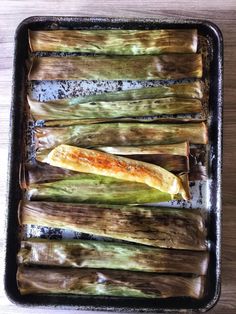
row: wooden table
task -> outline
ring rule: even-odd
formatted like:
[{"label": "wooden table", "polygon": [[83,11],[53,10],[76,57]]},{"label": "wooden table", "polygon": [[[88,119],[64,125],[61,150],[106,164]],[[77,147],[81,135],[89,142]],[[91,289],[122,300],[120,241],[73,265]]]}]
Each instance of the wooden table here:
[{"label": "wooden table", "polygon": [[[2,207],[0,213],[0,255],[0,312],[6,314],[16,312],[20,314],[35,313],[66,313],[66,310],[31,309],[16,307],[5,297],[3,285],[4,261],[4,225],[6,208],[5,202],[7,175],[8,141],[11,95],[12,62],[14,43],[14,32],[17,26],[24,18],[34,15],[58,15],[136,17],[171,17],[208,19],[217,24],[223,32],[225,46],[224,79],[224,147],[223,180],[223,217],[222,268],[223,278],[221,298],[217,306],[209,312],[214,313],[236,313],[236,195],[236,186],[235,182],[236,170],[236,56],[236,3],[228,0],[223,2],[224,10],[220,10],[220,1],[165,1],[133,1],[129,0],[125,1],[120,0],[110,1],[87,0],[75,1],[56,1],[50,0],[32,1],[22,0],[24,1],[11,0],[1,1],[0,20],[0,105],[0,163],[1,167],[0,186],[0,198]],[[78,311],[67,311],[72,314]]]}]

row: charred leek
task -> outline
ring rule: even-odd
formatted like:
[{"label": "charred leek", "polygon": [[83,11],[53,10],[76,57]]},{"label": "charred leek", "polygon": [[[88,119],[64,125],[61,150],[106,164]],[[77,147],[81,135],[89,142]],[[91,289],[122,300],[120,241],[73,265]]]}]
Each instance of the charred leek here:
[{"label": "charred leek", "polygon": [[73,106],[78,105],[82,103],[99,102],[110,102],[130,100],[160,98],[169,97],[192,98],[203,99],[203,86],[201,81],[195,81],[195,82],[180,84],[162,85],[154,87],[148,88],[142,88],[120,91],[104,93],[92,95],[61,99],[51,100],[50,103],[57,105]]},{"label": "charred leek", "polygon": [[21,202],[19,208],[19,216],[20,224],[33,224],[50,227],[58,228],[62,228],[123,240],[159,247],[180,249],[197,250],[206,250],[206,231],[203,217],[198,211],[184,210],[172,208],[142,207],[120,206],[96,205],[84,205],[68,203],[32,202]]},{"label": "charred leek", "polygon": [[81,52],[101,54],[133,55],[146,54],[175,53],[195,53],[197,50],[198,35],[196,29],[182,29],[170,30],[167,29],[163,30],[77,30],[29,31],[29,42],[31,51],[50,51],[73,52]]},{"label": "charred leek", "polygon": [[201,54],[165,54],[167,55],[153,56],[88,56],[66,57],[34,57],[29,73],[28,79],[31,80],[135,80],[172,79],[195,78],[202,78],[202,58]]},{"label": "charred leek", "polygon": [[62,144],[52,150],[48,155],[47,162],[51,165],[75,171],[95,174],[113,177],[115,178],[133,182],[143,183],[162,192],[175,195],[180,193],[185,200],[189,197],[183,187],[181,180],[170,172],[158,166],[147,163],[134,160],[90,149],[86,149]]},{"label": "charred leek", "polygon": [[126,270],[150,272],[179,273],[190,273],[194,274],[205,275],[207,271],[209,255],[208,252],[202,252],[175,250],[152,248],[146,246],[111,242],[79,240],[66,240],[60,241],[36,239],[31,239],[26,241],[22,241],[20,250],[18,253],[18,263],[28,265],[38,265],[51,266],[87,268],[121,269]]},{"label": "charred leek", "polygon": [[37,145],[39,152],[46,149],[51,149],[60,144],[65,144],[83,147],[106,146],[146,145],[167,144],[181,143],[186,141],[195,144],[207,144],[207,128],[205,123],[168,124],[155,124],[133,123],[105,123],[103,124],[81,125],[77,125],[65,127],[58,127],[52,128],[48,127],[42,128],[36,128]]},{"label": "charred leek", "polygon": [[91,295],[100,295],[132,297],[159,298],[176,297],[181,296],[190,297],[198,299],[203,296],[205,280],[204,276],[192,277],[188,277],[172,275],[163,275],[152,273],[146,273],[123,271],[95,269],[77,269],[55,268],[42,269],[42,268],[19,267],[17,273],[17,283],[21,294],[36,294],[40,293],[55,294],[61,293],[68,294]]},{"label": "charred leek", "polygon": [[35,120],[47,120],[64,119],[82,119],[105,118],[109,119],[123,117],[130,117],[149,116],[167,114],[198,113],[202,111],[202,105],[200,100],[196,99],[190,99],[169,97],[167,98],[162,98],[146,99],[123,101],[116,101],[112,102],[108,101],[82,103],[77,105],[61,105],[61,103],[53,102],[39,102],[28,98],[28,103],[29,103],[31,112]]}]

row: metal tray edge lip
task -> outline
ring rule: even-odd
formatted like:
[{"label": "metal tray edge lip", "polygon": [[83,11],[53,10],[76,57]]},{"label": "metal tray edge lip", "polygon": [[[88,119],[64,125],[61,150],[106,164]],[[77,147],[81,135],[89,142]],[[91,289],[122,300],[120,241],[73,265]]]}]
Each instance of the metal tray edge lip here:
[{"label": "metal tray edge lip", "polygon": [[15,139],[14,134],[15,125],[14,123],[16,118],[15,111],[15,91],[16,87],[15,87],[17,59],[17,47],[16,43],[18,40],[18,34],[24,26],[24,22],[28,19],[25,19],[19,23],[17,27],[14,34],[14,43],[13,60],[12,65],[11,88],[11,96],[10,113],[9,130],[8,141],[9,139],[8,149],[7,174],[6,191],[5,202],[6,206],[5,221],[4,236],[5,234],[4,243],[4,279],[3,277],[4,285],[4,292],[9,301],[16,305],[21,304],[15,300],[10,294],[8,290],[7,283],[7,274],[8,270],[7,261],[8,247],[8,243],[9,231],[8,233],[9,225],[9,218],[10,210],[9,212],[10,202],[10,198],[12,175],[12,166],[14,162],[14,156],[12,156],[12,149],[13,143]]},{"label": "metal tray edge lip", "polygon": [[[12,178],[11,174],[12,164],[14,159],[11,153],[11,149],[14,139],[14,121],[16,118],[14,111],[14,107],[15,87],[14,83],[16,74],[16,63],[17,59],[16,54],[16,47],[17,35],[22,28],[39,19],[45,22],[51,19],[57,21],[66,21],[72,19],[76,19],[91,22],[91,20],[98,22],[150,22],[170,24],[197,24],[206,26],[216,33],[220,59],[218,62],[218,80],[219,84],[218,97],[218,122],[220,122],[218,126],[218,147],[219,149],[217,159],[217,207],[219,211],[217,218],[218,231],[221,236],[221,199],[222,149],[222,139],[223,135],[222,129],[223,83],[223,37],[221,31],[217,25],[212,22],[207,20],[187,18],[140,18],[108,17],[78,16],[42,16],[30,16],[20,22],[15,32],[15,45],[14,52],[12,82],[12,90],[10,114],[10,123],[8,163],[7,179],[6,204],[7,208],[9,207],[10,185]],[[9,295],[6,285],[6,276],[7,264],[6,255],[7,257],[8,224],[9,208],[5,215],[5,234],[4,257],[5,261],[4,282],[4,287],[5,293],[9,300],[15,304],[18,305],[31,308],[37,306],[40,308],[47,308],[51,307],[63,309],[96,310],[105,311],[134,312],[153,312],[154,308],[142,308],[112,307],[108,306],[104,307],[67,305],[45,305],[29,304],[17,301]],[[204,308],[194,309],[188,309],[188,310],[204,312],[208,311],[216,305],[220,297],[220,290],[221,279],[218,273],[216,293],[212,299]],[[158,308],[154,310],[157,313],[164,310],[166,312],[175,312],[175,309]],[[219,259],[221,252],[220,243],[217,243],[217,250],[219,253]],[[184,309],[178,309],[178,313],[186,310]],[[221,264],[221,260],[217,261]]]}]

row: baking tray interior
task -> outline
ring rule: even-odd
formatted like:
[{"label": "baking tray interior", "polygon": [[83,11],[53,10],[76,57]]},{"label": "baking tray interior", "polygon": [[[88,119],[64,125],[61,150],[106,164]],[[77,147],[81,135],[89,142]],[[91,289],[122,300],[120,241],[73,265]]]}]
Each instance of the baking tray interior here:
[{"label": "baking tray interior", "polygon": [[[12,301],[18,304],[34,306],[38,305],[65,306],[74,307],[82,309],[132,311],[154,311],[189,309],[204,311],[212,307],[218,299],[220,291],[220,260],[221,220],[221,196],[220,192],[221,184],[222,98],[222,37],[220,31],[214,24],[204,21],[193,20],[179,21],[168,21],[150,19],[138,20],[99,18],[60,17],[32,17],[22,22],[16,31],[13,85],[13,95],[11,113],[11,139],[10,148],[8,206],[7,229],[5,286],[7,294]],[[137,298],[60,295],[29,295],[21,296],[17,288],[16,279],[16,255],[18,250],[19,234],[17,215],[17,209],[19,201],[23,197],[18,183],[19,167],[24,154],[23,150],[25,134],[25,116],[24,111],[27,92],[31,92],[36,97],[46,100],[57,97],[76,96],[80,93],[89,93],[94,83],[80,82],[37,82],[31,85],[27,84],[27,73],[26,64],[29,56],[28,39],[28,29],[94,29],[103,28],[134,29],[197,28],[199,36],[206,38],[211,45],[209,57],[211,59],[209,81],[210,85],[209,94],[209,116],[208,120],[209,134],[209,142],[207,158],[209,169],[207,182],[193,187],[194,200],[185,206],[206,209],[208,217],[208,237],[211,243],[210,263],[207,278],[206,296],[200,300],[187,298],[151,299]],[[95,86],[98,92],[144,86],[152,86],[162,83],[157,81],[143,82],[105,82]],[[183,204],[172,204],[176,206],[183,206]],[[35,232],[32,228],[26,232]]]}]

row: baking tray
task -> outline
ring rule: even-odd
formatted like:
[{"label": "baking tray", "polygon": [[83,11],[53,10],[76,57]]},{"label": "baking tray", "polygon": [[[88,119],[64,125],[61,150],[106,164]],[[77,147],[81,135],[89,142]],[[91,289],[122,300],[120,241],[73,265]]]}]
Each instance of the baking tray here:
[{"label": "baking tray", "polygon": [[[5,275],[5,287],[6,293],[10,300],[18,305],[31,306],[48,306],[60,308],[74,308],[84,310],[101,310],[135,312],[143,311],[150,312],[178,312],[188,310],[203,312],[208,310],[215,305],[220,295],[221,267],[221,176],[222,154],[222,99],[223,43],[222,34],[216,25],[210,22],[201,20],[149,19],[140,19],[73,17],[31,17],[23,21],[16,30],[15,41],[15,48],[11,115],[9,157],[8,194],[7,199],[8,203],[7,220],[6,260]],[[211,45],[210,54],[209,81],[210,85],[209,94],[209,116],[208,120],[209,134],[209,147],[208,154],[209,178],[205,187],[205,200],[204,205],[208,215],[208,237],[211,243],[209,270],[207,276],[206,294],[200,301],[189,298],[148,299],[142,298],[62,295],[20,295],[16,282],[16,273],[17,269],[16,256],[19,246],[19,232],[17,212],[18,204],[23,195],[18,182],[19,169],[24,153],[25,115],[24,111],[27,93],[29,89],[27,82],[27,71],[26,64],[29,56],[28,37],[28,29],[61,29],[92,29],[100,28],[107,29],[111,28],[126,29],[158,29],[197,28],[199,34],[206,38]],[[69,82],[71,88],[76,90],[77,83]],[[37,85],[30,88],[34,94]]]}]

